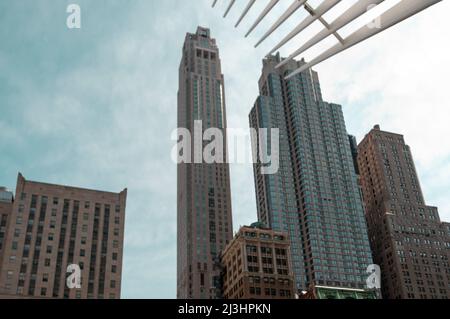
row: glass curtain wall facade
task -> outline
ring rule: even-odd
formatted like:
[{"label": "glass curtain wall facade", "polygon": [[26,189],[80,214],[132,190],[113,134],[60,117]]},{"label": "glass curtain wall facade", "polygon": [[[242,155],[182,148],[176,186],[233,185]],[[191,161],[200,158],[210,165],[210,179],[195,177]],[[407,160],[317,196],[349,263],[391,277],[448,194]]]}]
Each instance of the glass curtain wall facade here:
[{"label": "glass curtain wall facade", "polygon": [[[262,175],[260,169],[261,163],[254,164],[254,171],[258,213],[261,222],[274,230],[288,233],[291,241],[292,258],[297,290],[306,291],[312,286],[323,286],[362,289],[366,288],[366,268],[373,263],[367,232],[362,199],[353,162],[352,153],[341,106],[323,101],[317,73],[311,70],[303,72],[288,80],[283,79],[286,75],[305,63],[304,61],[293,61],[278,69],[274,67],[281,61],[280,55],[267,57],[263,62],[263,71],[259,82],[260,94],[250,114],[250,126],[254,128],[276,127],[280,129],[280,169],[275,175]],[[256,144],[264,143],[258,135]]]}]

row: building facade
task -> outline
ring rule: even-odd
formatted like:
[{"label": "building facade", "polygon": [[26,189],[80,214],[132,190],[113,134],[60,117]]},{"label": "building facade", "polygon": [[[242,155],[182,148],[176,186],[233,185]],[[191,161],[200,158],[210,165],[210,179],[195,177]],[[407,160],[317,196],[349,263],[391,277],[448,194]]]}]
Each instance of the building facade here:
[{"label": "building facade", "polygon": [[8,227],[13,204],[13,193],[8,191],[5,187],[0,187],[0,274],[1,272],[1,267],[3,258],[4,244],[5,239]]},{"label": "building facade", "polygon": [[[349,138],[346,129],[341,106],[323,101],[317,73],[311,70],[303,72],[288,80],[284,76],[305,63],[304,61],[291,61],[277,70],[276,65],[282,61],[279,55],[267,57],[263,62],[262,76],[259,81],[260,94],[249,116],[251,128],[278,128],[280,137],[279,152],[279,172],[271,175],[262,175],[260,169],[262,165],[259,161],[254,165],[254,171],[258,213],[259,220],[269,228],[287,233],[290,239],[294,274],[298,291],[306,291],[314,285],[355,289],[365,289],[367,275],[366,271],[372,260],[363,208],[362,199],[353,162]],[[262,141],[258,135],[256,146],[259,151]],[[267,148],[272,149],[269,140]]]},{"label": "building facade", "polygon": [[[218,48],[215,39],[211,38],[210,30],[199,27],[195,34],[188,33],[185,39],[179,73],[178,110],[178,127],[188,130],[194,138],[189,151],[192,155],[191,162],[185,161],[178,164],[177,181],[177,235],[177,298],[214,299],[219,295],[220,271],[218,264],[219,254],[233,237],[232,222],[229,167],[226,162],[227,154],[226,133],[226,116],[224,78],[222,74]],[[202,157],[203,145],[201,136],[194,137],[195,131],[200,125],[200,135],[210,128],[217,128],[223,132],[223,163],[208,164]]]},{"label": "building facade", "polygon": [[[10,295],[19,298],[73,298],[120,299],[125,213],[127,191],[113,193],[28,181],[19,173],[16,189],[16,193],[8,228],[4,243],[4,256],[0,278],[0,295]],[[66,271],[69,265],[78,265],[81,270],[81,289],[70,289],[66,284],[66,278],[72,274]]]},{"label": "building facade", "polygon": [[353,161],[354,168],[357,175],[359,178],[360,171],[359,173],[359,168],[357,160],[358,150],[358,146],[357,141],[355,136],[351,135],[349,135],[349,139],[351,152]]},{"label": "building facade", "polygon": [[293,299],[295,296],[294,283],[294,279],[290,257],[290,244],[287,234],[264,228],[260,224],[255,224],[249,227],[246,226],[241,228],[232,241],[225,249],[221,257],[223,280],[223,297],[226,299]]},{"label": "building facade", "polygon": [[425,203],[410,148],[405,142],[403,135],[382,131],[377,124],[358,146],[358,163],[360,170],[370,239],[375,262],[381,266],[382,289],[383,297],[390,299],[448,299],[450,295],[450,266],[449,262],[450,240],[448,233],[448,224],[441,223],[437,208],[428,206]]},{"label": "building facade", "polygon": [[379,299],[376,291],[372,290],[372,291],[365,289],[353,289],[341,288],[322,286],[315,286],[310,288],[305,294],[301,295],[299,299]]}]

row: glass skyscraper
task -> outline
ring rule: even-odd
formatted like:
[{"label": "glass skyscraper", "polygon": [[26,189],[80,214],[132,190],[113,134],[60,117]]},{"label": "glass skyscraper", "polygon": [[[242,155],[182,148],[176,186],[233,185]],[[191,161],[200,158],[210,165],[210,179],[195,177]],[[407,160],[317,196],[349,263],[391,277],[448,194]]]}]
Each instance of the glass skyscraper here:
[{"label": "glass skyscraper", "polygon": [[[304,61],[291,61],[279,69],[275,66],[281,62],[280,55],[267,57],[263,62],[262,76],[259,81],[260,94],[249,116],[251,128],[279,128],[280,141],[279,148],[280,167],[278,173],[271,175],[262,175],[260,169],[263,164],[259,162],[254,165],[254,171],[258,213],[259,220],[274,230],[286,232],[290,235],[293,266],[298,291],[305,291],[314,287],[365,289],[368,275],[366,271],[372,260],[361,194],[353,162],[352,153],[341,106],[323,101],[317,72],[310,70],[303,72],[288,80],[284,80],[285,76],[305,63]],[[268,150],[272,149],[270,142],[261,140],[259,135],[256,144],[267,143]]]}]

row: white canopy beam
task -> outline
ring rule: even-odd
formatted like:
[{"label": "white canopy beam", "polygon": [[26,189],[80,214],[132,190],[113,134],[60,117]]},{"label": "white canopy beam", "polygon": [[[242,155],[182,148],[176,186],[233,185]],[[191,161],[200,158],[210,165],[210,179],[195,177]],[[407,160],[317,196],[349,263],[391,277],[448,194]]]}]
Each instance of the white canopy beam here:
[{"label": "white canopy beam", "polygon": [[298,74],[325,60],[365,40],[370,38],[383,31],[403,21],[416,14],[437,3],[443,0],[402,0],[402,1],[378,17],[381,27],[379,28],[372,26],[366,25],[361,28],[350,35],[344,40],[344,45],[339,43],[329,49],[308,63],[304,65],[287,76],[286,79],[289,79]]},{"label": "white canopy beam", "polygon": [[[310,14],[311,16],[315,16],[316,14],[315,10],[308,4],[305,4],[305,10],[307,10]],[[326,29],[330,29],[330,27],[328,23],[323,17],[324,16],[319,16],[318,19]],[[336,32],[333,33],[333,34],[338,40],[338,41],[342,43],[343,41],[343,40],[340,35]]]},{"label": "white canopy beam", "polygon": [[257,0],[249,0],[249,1],[246,7],[241,15],[235,25],[235,28],[237,28],[243,19],[247,14],[256,1]]},{"label": "white canopy beam", "polygon": [[295,0],[289,7],[282,15],[271,27],[264,35],[256,44],[255,47],[259,46],[265,39],[269,36],[281,25],[299,9],[300,7],[304,5],[307,0]]},{"label": "white canopy beam", "polygon": [[[330,35],[334,33],[357,18],[361,16],[385,0],[360,0],[356,3],[341,15],[325,28],[304,44],[287,58],[280,63],[276,67],[278,68],[284,65],[298,56],[313,46],[326,38]],[[343,44],[343,40],[338,40]]]},{"label": "white canopy beam", "polygon": [[246,33],[245,37],[247,37],[265,17],[273,8],[280,0],[270,0],[270,1],[263,11],[261,13],[254,23],[250,28],[248,32]]},{"label": "white canopy beam", "polygon": [[267,54],[268,56],[272,54],[284,45],[301,32],[326,13],[330,10],[342,0],[325,0],[315,9],[315,15],[308,16],[293,30],[278,44]]},{"label": "white canopy beam", "polygon": [[225,12],[223,17],[225,18],[228,14],[235,3],[236,0],[230,0],[229,6],[227,8]]}]

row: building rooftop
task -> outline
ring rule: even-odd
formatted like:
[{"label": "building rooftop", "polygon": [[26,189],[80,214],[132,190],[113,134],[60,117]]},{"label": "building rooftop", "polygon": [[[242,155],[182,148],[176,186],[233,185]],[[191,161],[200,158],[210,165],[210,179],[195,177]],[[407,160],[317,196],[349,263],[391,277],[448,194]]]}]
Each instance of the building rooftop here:
[{"label": "building rooftop", "polygon": [[23,180],[28,183],[32,183],[50,186],[51,187],[63,187],[67,190],[82,191],[86,191],[99,193],[114,194],[119,194],[123,192],[127,192],[127,188],[124,189],[120,192],[102,191],[104,190],[91,189],[79,187],[65,185],[42,182],[30,180],[28,180],[19,172],[18,178],[24,179]]}]

